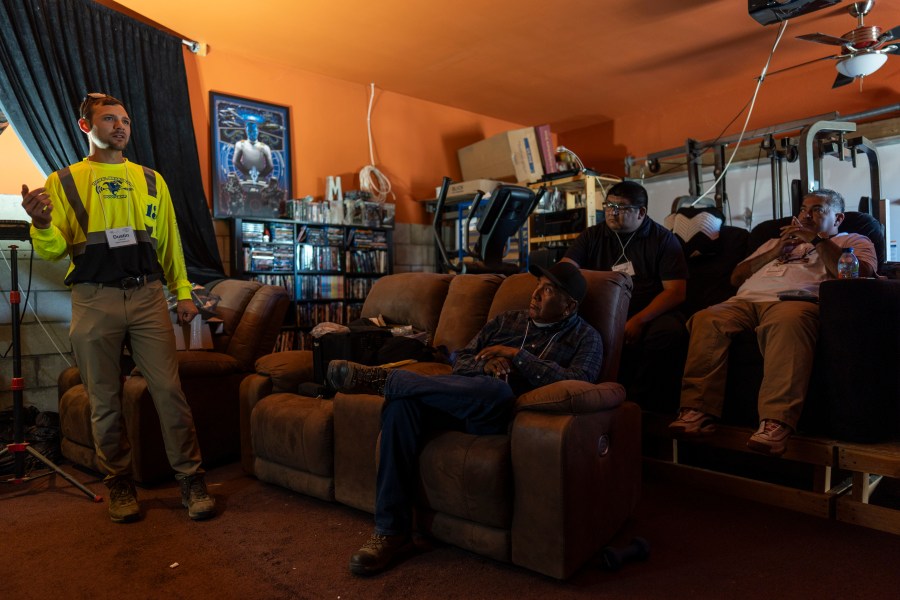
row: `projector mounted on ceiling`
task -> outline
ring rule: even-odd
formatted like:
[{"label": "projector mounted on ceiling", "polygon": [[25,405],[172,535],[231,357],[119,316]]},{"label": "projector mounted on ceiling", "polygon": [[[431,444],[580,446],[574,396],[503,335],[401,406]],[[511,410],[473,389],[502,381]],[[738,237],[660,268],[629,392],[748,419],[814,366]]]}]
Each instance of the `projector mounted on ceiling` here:
[{"label": "projector mounted on ceiling", "polygon": [[748,10],[751,17],[763,25],[768,25],[789,19],[838,4],[841,0],[748,0]]}]

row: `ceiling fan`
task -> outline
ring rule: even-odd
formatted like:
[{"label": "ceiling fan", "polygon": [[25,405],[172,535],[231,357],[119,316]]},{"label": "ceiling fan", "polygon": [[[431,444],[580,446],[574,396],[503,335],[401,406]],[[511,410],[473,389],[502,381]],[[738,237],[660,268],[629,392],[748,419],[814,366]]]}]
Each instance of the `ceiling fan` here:
[{"label": "ceiling fan", "polygon": [[869,14],[875,4],[875,0],[869,0],[851,3],[848,7],[848,13],[857,20],[857,27],[840,37],[819,33],[800,35],[797,39],[829,45],[841,46],[840,54],[827,56],[771,73],[772,74],[823,60],[835,60],[838,73],[832,88],[842,87],[855,79],[870,75],[879,69],[887,60],[889,54],[900,54],[900,45],[890,43],[896,40],[900,43],[900,25],[884,32],[880,27],[864,25],[864,17]]}]

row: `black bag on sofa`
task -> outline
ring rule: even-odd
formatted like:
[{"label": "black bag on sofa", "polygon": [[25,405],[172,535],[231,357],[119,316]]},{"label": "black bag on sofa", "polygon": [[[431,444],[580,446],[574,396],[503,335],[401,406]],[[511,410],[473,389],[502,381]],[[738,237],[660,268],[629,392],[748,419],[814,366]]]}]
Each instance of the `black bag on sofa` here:
[{"label": "black bag on sofa", "polygon": [[332,397],[336,391],[329,386],[326,377],[328,365],[333,360],[348,360],[366,365],[378,365],[409,360],[421,362],[449,362],[445,353],[440,349],[436,349],[413,337],[393,336],[390,326],[382,327],[353,323],[349,325],[350,332],[328,333],[313,340],[313,382],[301,384],[299,392],[303,395],[313,397]]},{"label": "black bag on sofa", "polygon": [[328,385],[325,379],[329,362],[333,360],[348,360],[362,364],[371,365],[379,364],[378,355],[380,349],[392,336],[391,330],[374,326],[360,326],[352,325],[349,332],[329,333],[313,340],[313,373],[315,382]]}]

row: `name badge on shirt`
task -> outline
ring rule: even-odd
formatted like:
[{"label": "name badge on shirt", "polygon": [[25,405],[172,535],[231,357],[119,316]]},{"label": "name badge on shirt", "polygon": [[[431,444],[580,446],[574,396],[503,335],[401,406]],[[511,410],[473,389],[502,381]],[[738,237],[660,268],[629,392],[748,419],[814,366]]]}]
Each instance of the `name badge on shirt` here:
[{"label": "name badge on shirt", "polygon": [[621,272],[633,276],[635,275],[635,271],[633,265],[631,261],[626,262],[612,266],[612,271],[617,272]]},{"label": "name badge on shirt", "polygon": [[105,231],[108,243],[110,248],[115,248],[136,245],[137,243],[135,233],[132,227],[128,226],[125,227],[109,229]]},{"label": "name badge on shirt", "polygon": [[787,265],[783,264],[775,263],[767,268],[763,274],[764,277],[779,277],[783,276],[787,270]]}]

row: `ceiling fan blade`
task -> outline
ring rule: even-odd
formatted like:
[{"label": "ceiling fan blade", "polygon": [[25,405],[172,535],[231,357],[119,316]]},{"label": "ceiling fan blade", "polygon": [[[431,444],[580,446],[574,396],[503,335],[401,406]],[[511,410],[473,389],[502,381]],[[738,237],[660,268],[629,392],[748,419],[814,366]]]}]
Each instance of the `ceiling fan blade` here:
[{"label": "ceiling fan blade", "polygon": [[[791,70],[811,64],[825,60],[836,60],[839,56],[829,55],[794,65],[787,67],[774,71],[767,73],[767,77]],[[758,80],[758,76],[756,79]]]},{"label": "ceiling fan blade", "polygon": [[833,89],[844,86],[852,82],[854,78],[846,76],[840,73],[838,73],[833,85],[832,88]]},{"label": "ceiling fan blade", "polygon": [[892,29],[886,31],[881,34],[878,38],[878,42],[882,44],[900,38],[900,26],[897,26]]},{"label": "ceiling fan blade", "polygon": [[820,33],[815,33],[811,34],[808,34],[797,36],[797,39],[824,44],[841,46],[852,43],[850,40],[838,37]]}]

